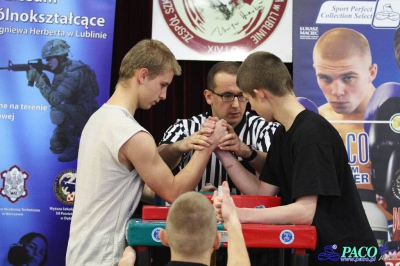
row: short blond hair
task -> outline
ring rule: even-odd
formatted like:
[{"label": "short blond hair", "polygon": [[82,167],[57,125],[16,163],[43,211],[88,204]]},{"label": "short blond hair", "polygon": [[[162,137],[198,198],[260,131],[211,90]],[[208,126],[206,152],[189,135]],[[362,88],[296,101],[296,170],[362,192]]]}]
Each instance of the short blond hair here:
[{"label": "short blond hair", "polygon": [[237,76],[237,85],[242,91],[249,94],[253,97],[255,97],[254,89],[266,89],[275,95],[280,96],[293,93],[293,83],[291,75],[286,66],[279,57],[271,53],[263,51],[258,51],[249,55],[240,66]]},{"label": "short blond hair", "polygon": [[121,64],[119,72],[119,78],[118,83],[125,81],[130,78],[134,75],[136,70],[143,68],[148,68],[150,78],[152,79],[159,75],[163,74],[165,71],[172,70],[176,76],[181,75],[181,68],[175,57],[168,47],[158,40],[144,39],[136,44],[124,57]]},{"label": "short blond hair", "polygon": [[345,59],[353,56],[357,56],[365,60],[370,66],[372,63],[372,57],[370,47],[368,41],[364,35],[352,29],[346,28],[335,28],[326,32],[319,38],[314,47],[313,54],[313,58],[318,54],[322,58],[333,60]]},{"label": "short blond hair", "polygon": [[173,203],[168,214],[166,224],[166,233],[170,247],[177,253],[186,256],[190,256],[202,254],[212,248],[217,234],[217,221],[213,206],[209,200],[203,195],[201,193],[192,191],[193,192],[187,192],[178,197]]}]

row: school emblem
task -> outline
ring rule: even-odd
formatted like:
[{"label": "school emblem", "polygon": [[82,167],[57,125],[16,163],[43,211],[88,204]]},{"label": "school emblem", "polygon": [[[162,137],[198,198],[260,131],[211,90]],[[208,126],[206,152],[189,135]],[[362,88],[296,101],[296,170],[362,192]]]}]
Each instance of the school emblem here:
[{"label": "school emblem", "polygon": [[288,0],[177,0],[158,0],[159,6],[164,18],[165,22],[178,40],[190,48],[202,54],[212,55],[217,53],[220,54],[236,52],[240,52],[244,53],[252,50],[268,39],[274,31],[280,22],[287,5]]},{"label": "school emblem", "polygon": [[56,197],[59,201],[67,205],[73,205],[74,203],[75,192],[76,178],[76,170],[74,169],[68,169],[58,174],[53,184],[53,190]]},{"label": "school emblem", "polygon": [[162,228],[158,227],[154,229],[153,230],[151,234],[152,239],[156,242],[161,242],[161,240],[159,236],[159,232],[160,232]]},{"label": "school emblem", "polygon": [[280,241],[284,244],[291,244],[294,240],[295,236],[294,233],[290,230],[283,230],[280,234]]},{"label": "school emblem", "polygon": [[1,172],[1,177],[3,181],[3,185],[0,191],[2,196],[7,198],[11,203],[16,203],[20,199],[27,196],[28,192],[26,188],[26,183],[29,177],[29,175],[27,172],[23,171],[16,164],[7,170]]}]

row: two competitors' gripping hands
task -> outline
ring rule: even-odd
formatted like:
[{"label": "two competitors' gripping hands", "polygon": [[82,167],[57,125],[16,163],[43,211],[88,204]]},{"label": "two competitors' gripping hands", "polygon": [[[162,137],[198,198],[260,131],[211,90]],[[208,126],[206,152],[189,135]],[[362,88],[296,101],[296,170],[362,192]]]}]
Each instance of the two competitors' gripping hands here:
[{"label": "two competitors' gripping hands", "polygon": [[227,123],[225,120],[222,119],[215,122],[215,127],[213,133],[210,137],[213,143],[212,146],[214,146],[214,148],[217,148],[221,138],[228,134],[227,125],[226,127]]},{"label": "two competitors' gripping hands", "polygon": [[218,141],[218,149],[225,151],[233,152],[239,157],[244,157],[246,158],[250,156],[252,152],[248,146],[243,142],[241,140],[235,132],[233,127],[224,120],[219,120],[215,117],[209,117],[203,124],[203,128],[214,129],[216,123],[220,121],[225,128],[227,129],[227,133],[221,137]]},{"label": "two competitors' gripping hands", "polygon": [[203,123],[203,127],[198,131],[179,142],[179,152],[186,153],[192,150],[198,150],[198,151],[202,150],[206,147],[214,146],[214,149],[218,144],[220,139],[224,136],[228,134],[228,129],[227,131],[226,124],[227,124],[225,120],[220,120],[215,117],[210,117]]}]

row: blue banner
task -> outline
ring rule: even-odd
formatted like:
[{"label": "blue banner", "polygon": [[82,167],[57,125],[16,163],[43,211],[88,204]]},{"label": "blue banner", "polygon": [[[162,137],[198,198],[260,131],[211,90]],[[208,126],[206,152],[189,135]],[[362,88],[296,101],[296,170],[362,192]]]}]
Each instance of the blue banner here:
[{"label": "blue banner", "polygon": [[0,264],[11,265],[28,262],[32,265],[64,265],[74,198],[77,148],[81,131],[89,116],[109,98],[115,6],[115,0],[89,0],[85,1],[71,0],[5,0],[0,5],[0,175]]}]

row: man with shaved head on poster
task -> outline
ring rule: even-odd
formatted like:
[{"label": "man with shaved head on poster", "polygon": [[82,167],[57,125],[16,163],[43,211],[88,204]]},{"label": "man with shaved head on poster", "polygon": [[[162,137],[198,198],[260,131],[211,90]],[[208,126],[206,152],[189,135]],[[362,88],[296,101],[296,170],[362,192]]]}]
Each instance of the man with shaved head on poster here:
[{"label": "man with shaved head on poster", "polygon": [[313,62],[318,84],[328,103],[319,106],[319,113],[329,121],[339,132],[344,142],[348,152],[349,162],[353,172],[353,176],[369,221],[379,244],[383,244],[387,239],[387,219],[383,212],[376,206],[376,194],[372,185],[371,165],[368,152],[368,136],[364,129],[364,114],[367,106],[375,90],[373,82],[377,74],[378,68],[372,61],[371,49],[365,36],[355,30],[346,28],[334,28],[324,33],[315,44],[313,54]]}]

